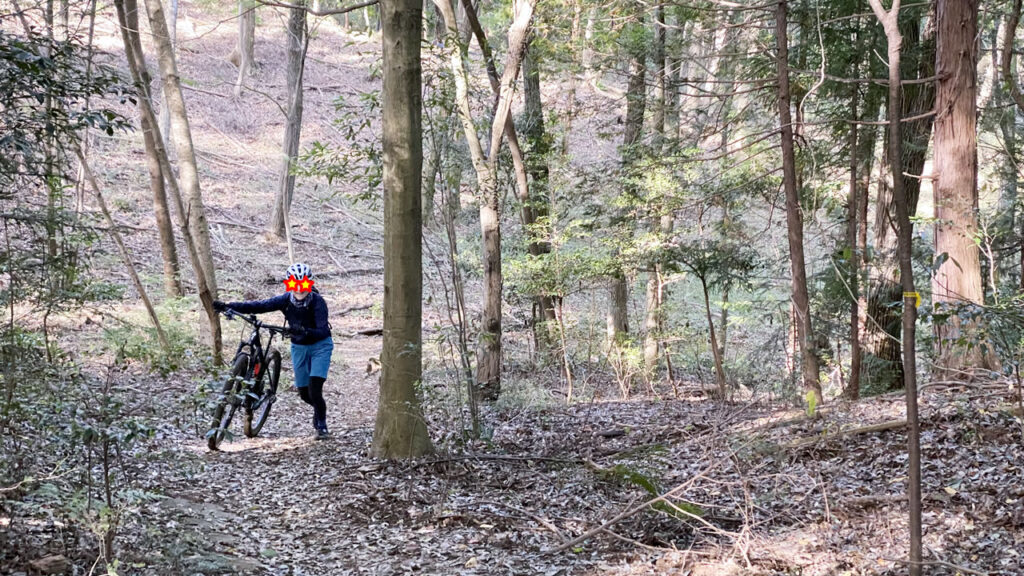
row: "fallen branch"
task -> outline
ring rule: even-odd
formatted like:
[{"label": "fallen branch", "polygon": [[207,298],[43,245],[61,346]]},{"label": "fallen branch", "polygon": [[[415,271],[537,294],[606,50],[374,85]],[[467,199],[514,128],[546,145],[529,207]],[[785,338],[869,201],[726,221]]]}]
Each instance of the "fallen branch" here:
[{"label": "fallen branch", "polygon": [[799,449],[813,446],[821,442],[835,440],[856,435],[872,433],[902,428],[908,424],[904,418],[900,420],[894,420],[868,426],[844,430],[838,432],[833,434],[826,434],[810,437],[801,438],[789,443],[784,446],[785,449]]},{"label": "fallen branch", "polygon": [[[717,464],[713,464],[687,481],[658,496],[645,501],[641,504],[630,507],[616,516],[597,527],[586,532],[578,537],[555,548],[542,552],[542,555],[554,554],[571,548],[608,529],[615,524],[659,502],[665,502],[671,505],[668,498],[690,487],[699,479],[707,475]],[[705,523],[705,520],[685,510],[679,509],[682,514],[688,516]]]}]

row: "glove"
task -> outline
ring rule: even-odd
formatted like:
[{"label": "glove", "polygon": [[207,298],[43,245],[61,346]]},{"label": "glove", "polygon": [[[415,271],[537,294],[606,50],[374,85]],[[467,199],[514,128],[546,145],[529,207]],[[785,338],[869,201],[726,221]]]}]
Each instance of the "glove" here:
[{"label": "glove", "polygon": [[224,302],[217,300],[216,299],[213,303],[213,307],[215,311],[219,312],[223,312],[227,310],[227,306]]},{"label": "glove", "polygon": [[301,326],[295,327],[289,327],[289,335],[296,338],[302,338],[307,334],[307,330]]}]

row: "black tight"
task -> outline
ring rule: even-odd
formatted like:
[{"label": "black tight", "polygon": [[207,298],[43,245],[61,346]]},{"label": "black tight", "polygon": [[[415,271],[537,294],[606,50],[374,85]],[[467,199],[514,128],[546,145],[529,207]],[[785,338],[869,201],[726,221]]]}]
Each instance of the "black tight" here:
[{"label": "black tight", "polygon": [[298,388],[299,393],[302,400],[314,408],[314,416],[317,421],[322,422],[326,421],[326,404],[323,395],[323,386],[325,382],[325,378],[317,377],[310,377],[310,386]]}]

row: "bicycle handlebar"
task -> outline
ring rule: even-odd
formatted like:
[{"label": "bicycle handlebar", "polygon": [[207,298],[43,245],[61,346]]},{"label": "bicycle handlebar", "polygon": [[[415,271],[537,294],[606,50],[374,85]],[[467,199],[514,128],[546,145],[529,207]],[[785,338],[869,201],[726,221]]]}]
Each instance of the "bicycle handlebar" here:
[{"label": "bicycle handlebar", "polygon": [[258,329],[267,329],[268,331],[275,332],[285,335],[289,335],[293,332],[287,327],[268,324],[261,321],[253,314],[246,315],[234,310],[229,307],[220,312],[230,320],[237,316],[242,320]]}]

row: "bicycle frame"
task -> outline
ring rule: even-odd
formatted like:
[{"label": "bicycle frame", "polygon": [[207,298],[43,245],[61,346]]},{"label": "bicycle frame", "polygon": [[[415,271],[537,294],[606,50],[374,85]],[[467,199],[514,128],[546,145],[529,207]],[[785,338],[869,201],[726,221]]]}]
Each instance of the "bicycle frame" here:
[{"label": "bicycle frame", "polygon": [[[251,358],[245,374],[245,380],[261,379],[261,370],[266,364],[268,355],[272,345],[275,335],[279,333],[284,334],[285,327],[266,324],[259,320],[253,315],[245,315],[234,313],[229,316],[229,318],[237,316],[253,327],[252,331],[247,341],[243,340],[239,343],[235,357],[245,349]],[[262,343],[261,332],[265,328],[270,334],[265,348]]]}]

